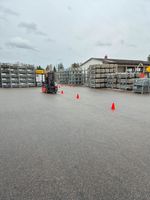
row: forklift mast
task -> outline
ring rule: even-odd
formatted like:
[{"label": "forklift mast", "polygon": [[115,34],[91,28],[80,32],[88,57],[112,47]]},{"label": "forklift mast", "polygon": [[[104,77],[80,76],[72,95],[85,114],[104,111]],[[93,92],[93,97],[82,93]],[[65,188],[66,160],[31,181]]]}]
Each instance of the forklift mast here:
[{"label": "forklift mast", "polygon": [[56,81],[55,78],[55,74],[52,70],[52,72],[47,72],[45,75],[45,83],[49,85],[54,85],[55,81]]},{"label": "forklift mast", "polygon": [[56,94],[58,90],[57,84],[56,83],[56,79],[55,72],[53,71],[48,71],[50,72],[46,72],[45,75],[45,82],[42,87],[42,92],[47,93],[55,93]]}]

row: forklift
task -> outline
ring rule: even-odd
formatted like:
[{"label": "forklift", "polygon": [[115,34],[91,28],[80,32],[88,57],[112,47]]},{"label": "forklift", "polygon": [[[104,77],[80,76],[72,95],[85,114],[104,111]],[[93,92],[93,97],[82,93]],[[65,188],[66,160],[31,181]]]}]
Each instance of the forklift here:
[{"label": "forklift", "polygon": [[56,94],[58,91],[58,86],[56,82],[56,78],[55,73],[54,71],[49,71],[51,72],[45,72],[44,77],[45,75],[45,82],[42,83],[42,91],[43,93],[47,93]]}]

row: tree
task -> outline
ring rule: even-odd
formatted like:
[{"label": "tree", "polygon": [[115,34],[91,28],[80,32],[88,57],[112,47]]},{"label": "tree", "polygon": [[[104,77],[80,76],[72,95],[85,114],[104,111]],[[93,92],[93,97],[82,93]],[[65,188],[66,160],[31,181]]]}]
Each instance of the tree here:
[{"label": "tree", "polygon": [[58,71],[64,70],[64,67],[62,63],[59,63],[58,66]]},{"label": "tree", "polygon": [[73,63],[71,66],[71,68],[76,69],[80,67],[79,63]]},{"label": "tree", "polygon": [[40,65],[38,66],[37,67],[38,70],[42,70],[43,69]]},{"label": "tree", "polygon": [[54,65],[53,71],[56,72],[57,71],[55,66]]},{"label": "tree", "polygon": [[43,70],[43,68],[39,65],[38,67],[37,65],[37,70]]},{"label": "tree", "polygon": [[48,64],[50,65],[47,65],[46,70],[48,72],[52,71],[53,67],[52,64]]},{"label": "tree", "polygon": [[150,62],[150,56],[149,54],[147,58],[148,62]]}]

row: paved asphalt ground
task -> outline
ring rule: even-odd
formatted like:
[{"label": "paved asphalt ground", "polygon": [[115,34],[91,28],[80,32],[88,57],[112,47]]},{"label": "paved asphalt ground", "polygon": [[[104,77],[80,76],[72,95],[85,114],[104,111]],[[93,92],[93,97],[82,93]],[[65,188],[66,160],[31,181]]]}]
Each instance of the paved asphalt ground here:
[{"label": "paved asphalt ground", "polygon": [[[19,89],[0,89],[0,200],[150,200],[150,95],[141,95],[130,93],[107,90],[97,90],[86,88],[82,88],[64,87],[64,95],[50,95],[42,94],[39,88]],[[112,112],[110,108],[113,101],[116,103],[116,111]],[[80,101],[75,99],[75,94],[78,92],[81,97]]]}]

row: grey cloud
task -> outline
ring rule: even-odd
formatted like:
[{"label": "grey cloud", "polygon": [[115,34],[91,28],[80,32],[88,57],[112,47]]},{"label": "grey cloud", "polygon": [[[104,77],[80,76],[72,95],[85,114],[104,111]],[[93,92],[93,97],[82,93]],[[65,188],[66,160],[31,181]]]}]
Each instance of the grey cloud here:
[{"label": "grey cloud", "polygon": [[75,39],[81,41],[82,39],[82,37],[80,36],[75,36]]},{"label": "grey cloud", "polygon": [[120,44],[123,46],[134,48],[138,47],[134,44],[130,44],[126,43],[126,41],[122,39],[121,41],[120,39]]},{"label": "grey cloud", "polygon": [[47,34],[41,31],[38,31],[35,33],[42,36],[46,36]]},{"label": "grey cloud", "polygon": [[[139,56],[144,59],[147,51],[149,53],[148,41],[150,25],[148,27],[149,21],[148,15],[150,11],[150,7],[148,3],[144,4],[145,10],[144,14],[140,11],[141,5],[143,8],[143,1],[150,2],[150,0],[134,0],[133,2],[128,0],[122,0],[122,4],[118,4],[118,0],[111,1],[113,0],[75,0],[77,1],[69,0],[57,0],[53,1],[47,0],[43,4],[43,0],[38,0],[38,7],[33,9],[37,2],[37,0],[0,0],[0,18],[1,40],[0,46],[4,48],[0,52],[0,59],[11,60],[16,59],[20,59],[26,62],[30,61],[34,63],[45,64],[49,63],[49,59],[54,64],[56,63],[58,58],[62,56],[64,64],[68,65],[76,60],[83,61],[89,57],[98,55],[103,56],[105,49],[114,59],[117,55],[118,58],[127,57],[138,59]],[[16,47],[14,42],[8,45],[12,47],[3,46],[3,40],[5,43],[15,36],[19,36],[23,38],[27,38],[31,42],[25,48],[34,49],[39,47],[40,53],[37,57],[37,53],[32,53],[35,51],[29,50],[22,50],[23,46]],[[17,18],[15,13],[8,14],[9,9],[3,9],[7,7],[21,15]],[[138,46],[134,48],[134,44]],[[7,48],[10,53],[7,53]],[[70,46],[74,49],[69,48]]]},{"label": "grey cloud", "polygon": [[0,6],[0,13],[4,15],[18,16],[19,16],[19,13],[14,11],[15,10],[9,9],[11,8],[6,8],[2,6]]},{"label": "grey cloud", "polygon": [[21,22],[18,26],[18,27],[23,28],[27,31],[27,32],[32,33],[39,35],[46,36],[46,34],[38,29],[37,24],[33,23]]},{"label": "grey cloud", "polygon": [[8,8],[6,8],[5,7],[4,12],[9,15],[19,16],[19,13],[16,12]]},{"label": "grey cloud", "polygon": [[108,46],[106,47],[111,46],[113,45],[110,43],[105,42],[107,43],[99,41],[98,41],[96,42],[96,46],[101,46],[105,47]]},{"label": "grey cloud", "polygon": [[122,38],[122,40],[120,40],[120,44],[123,45],[125,44],[125,42]]},{"label": "grey cloud", "polygon": [[3,21],[9,21],[5,18],[7,17],[1,16],[0,15],[0,20]]},{"label": "grey cloud", "polygon": [[32,46],[28,40],[18,37],[11,39],[10,41],[5,44],[8,46],[14,48],[28,49],[29,50],[37,51],[37,49]]},{"label": "grey cloud", "polygon": [[50,38],[47,38],[46,41],[51,43],[55,42],[55,40]]},{"label": "grey cloud", "polygon": [[33,32],[37,31],[37,25],[35,23],[31,23],[21,22],[18,26],[22,28],[24,28],[28,31],[31,32]]},{"label": "grey cloud", "polygon": [[136,48],[137,46],[134,44],[129,44],[128,47]]},{"label": "grey cloud", "polygon": [[71,54],[75,54],[76,53],[74,49],[72,47],[68,47],[68,53]]},{"label": "grey cloud", "polygon": [[69,6],[66,8],[70,11],[73,9],[71,8],[73,7]]}]

